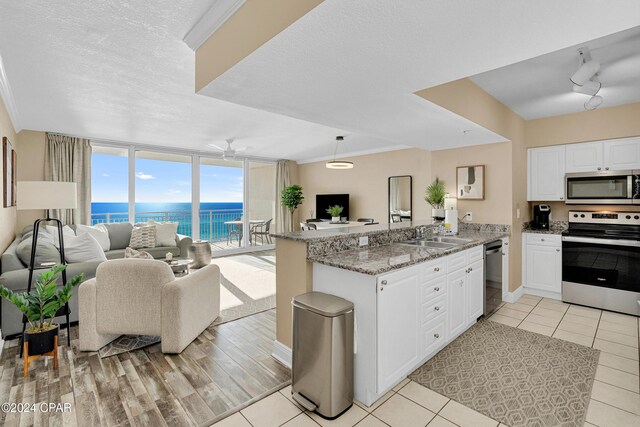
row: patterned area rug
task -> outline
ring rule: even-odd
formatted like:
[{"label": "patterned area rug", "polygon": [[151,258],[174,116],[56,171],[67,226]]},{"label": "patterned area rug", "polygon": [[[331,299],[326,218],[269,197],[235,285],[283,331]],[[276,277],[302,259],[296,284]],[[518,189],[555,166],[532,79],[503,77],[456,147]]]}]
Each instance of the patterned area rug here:
[{"label": "patterned area rug", "polygon": [[147,336],[127,335],[123,335],[100,349],[98,353],[99,353],[100,358],[104,358],[127,352],[143,348],[160,342],[160,336]]},{"label": "patterned area rug", "polygon": [[482,320],[472,327],[421,367],[411,374],[409,378],[435,391],[494,419],[513,427],[526,426],[583,426],[600,352],[594,349],[486,320]]}]

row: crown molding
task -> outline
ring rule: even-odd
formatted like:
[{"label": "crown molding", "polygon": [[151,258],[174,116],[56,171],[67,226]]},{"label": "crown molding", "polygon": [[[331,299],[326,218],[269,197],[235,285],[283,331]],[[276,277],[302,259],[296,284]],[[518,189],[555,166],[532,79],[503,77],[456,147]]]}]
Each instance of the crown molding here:
[{"label": "crown molding", "polygon": [[16,133],[20,132],[22,128],[20,124],[18,111],[14,99],[13,94],[10,87],[1,56],[0,57],[0,96],[4,102],[6,108],[8,113],[15,132]]},{"label": "crown molding", "polygon": [[183,40],[194,52],[203,44],[247,1],[245,0],[216,0],[211,7],[186,34]]}]

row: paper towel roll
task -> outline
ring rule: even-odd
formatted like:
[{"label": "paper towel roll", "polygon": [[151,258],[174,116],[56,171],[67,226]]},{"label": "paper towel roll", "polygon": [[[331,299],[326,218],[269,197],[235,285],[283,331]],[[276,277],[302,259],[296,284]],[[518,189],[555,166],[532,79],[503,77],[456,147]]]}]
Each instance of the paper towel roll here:
[{"label": "paper towel roll", "polygon": [[445,211],[445,228],[447,228],[449,233],[458,234],[458,209],[449,209]]}]

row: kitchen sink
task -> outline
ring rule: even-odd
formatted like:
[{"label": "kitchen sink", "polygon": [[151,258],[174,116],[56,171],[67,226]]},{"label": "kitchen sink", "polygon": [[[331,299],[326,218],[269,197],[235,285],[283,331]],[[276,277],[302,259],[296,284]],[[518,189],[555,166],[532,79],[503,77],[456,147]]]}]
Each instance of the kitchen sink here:
[{"label": "kitchen sink", "polygon": [[423,247],[430,248],[442,249],[446,249],[454,247],[459,244],[453,243],[442,242],[420,239],[422,240],[409,240],[397,242],[401,244]]},{"label": "kitchen sink", "polygon": [[440,242],[458,244],[464,244],[469,243],[473,241],[473,239],[468,239],[453,237],[433,237],[435,238],[427,239],[427,240],[436,242]]}]

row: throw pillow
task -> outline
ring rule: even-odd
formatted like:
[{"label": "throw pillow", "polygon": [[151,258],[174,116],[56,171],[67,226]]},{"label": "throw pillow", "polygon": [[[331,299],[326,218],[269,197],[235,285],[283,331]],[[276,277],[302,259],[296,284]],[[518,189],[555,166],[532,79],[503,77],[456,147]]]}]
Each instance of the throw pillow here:
[{"label": "throw pillow", "polygon": [[145,225],[143,226],[137,226],[133,228],[130,241],[129,246],[134,249],[145,248],[154,248],[156,245],[155,239],[156,231],[156,225]]},{"label": "throw pillow", "polygon": [[[45,263],[51,263],[60,264],[60,254],[58,250],[51,241],[48,241],[39,237],[36,249],[35,265],[39,266]],[[32,244],[31,237],[25,238],[20,242],[16,248],[16,253],[21,262],[27,267],[29,267]],[[33,233],[27,233],[31,235]]]},{"label": "throw pillow", "polygon": [[84,233],[80,235],[72,237],[65,237],[65,257],[68,263],[73,263],[92,261],[106,261],[106,257],[105,254],[97,240],[90,233]]},{"label": "throw pillow", "polygon": [[172,247],[176,246],[176,237],[178,226],[178,222],[167,222],[161,223],[150,220],[149,224],[156,226],[156,233],[155,237],[156,241],[156,247]]},{"label": "throw pillow", "polygon": [[125,250],[125,254],[124,258],[146,259],[152,259],[153,261],[154,257],[151,254],[145,251],[139,251],[134,249],[128,246]]},{"label": "throw pillow", "polygon": [[[51,237],[55,246],[59,249],[58,226],[46,225],[45,228],[47,232]],[[63,238],[65,242],[67,241],[69,237],[75,237],[76,235],[72,228],[67,225],[65,225],[62,230],[63,234]],[[64,246],[66,247],[66,242]]]},{"label": "throw pillow", "polygon": [[131,237],[131,232],[133,227],[131,223],[126,222],[124,223],[116,223],[102,224],[101,227],[104,227],[108,231],[110,242],[110,250],[124,249],[129,245]]},{"label": "throw pillow", "polygon": [[103,226],[99,224],[95,226],[80,225],[80,224],[76,226],[76,235],[80,235],[86,233],[91,234],[98,242],[103,250],[104,251],[110,251],[110,242],[108,230]]}]

